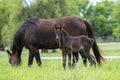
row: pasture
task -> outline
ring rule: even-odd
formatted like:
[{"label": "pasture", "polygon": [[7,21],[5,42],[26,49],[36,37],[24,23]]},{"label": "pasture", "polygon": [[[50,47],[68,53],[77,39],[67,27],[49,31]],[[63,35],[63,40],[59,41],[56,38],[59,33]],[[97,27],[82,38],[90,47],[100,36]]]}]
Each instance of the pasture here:
[{"label": "pasture", "polygon": [[[22,53],[22,62],[21,66],[15,67],[10,66],[10,64],[8,62],[8,56],[6,52],[0,52],[0,80],[120,80],[120,61],[119,61],[120,59],[106,59],[106,63],[104,63],[101,67],[97,66],[96,68],[88,66],[87,68],[84,67],[82,63],[82,60],[80,59],[77,65],[74,69],[68,69],[68,65],[67,68],[64,72],[62,65],[62,61],[61,59],[55,60],[43,60],[42,58],[42,66],[38,67],[35,61],[35,59],[33,65],[30,67],[29,68],[27,64],[28,56],[28,50],[24,49]],[[104,56],[120,56],[120,43],[99,43],[99,45],[102,51]],[[56,53],[52,53],[50,50],[48,54],[41,54],[41,57],[61,57],[61,51],[59,50],[58,49]]]}]

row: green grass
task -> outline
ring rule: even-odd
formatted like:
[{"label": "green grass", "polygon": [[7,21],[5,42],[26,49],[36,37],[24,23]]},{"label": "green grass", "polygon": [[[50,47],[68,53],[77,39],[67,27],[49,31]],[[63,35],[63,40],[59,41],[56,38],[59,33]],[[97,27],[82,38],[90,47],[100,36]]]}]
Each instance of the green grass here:
[{"label": "green grass", "polygon": [[[96,68],[92,67],[89,66],[89,63],[87,68],[84,67],[81,58],[79,61],[77,65],[74,69],[69,69],[67,65],[67,68],[64,72],[62,65],[62,60],[42,60],[42,66],[38,67],[35,61],[35,59],[33,65],[30,67],[29,68],[27,64],[28,56],[28,50],[24,49],[23,51],[22,58],[22,64],[19,66],[15,67],[11,66],[8,62],[8,56],[6,52],[0,52],[0,80],[120,80],[120,59],[107,59],[106,62],[101,67],[97,66]],[[119,47],[120,43],[106,43],[102,44],[100,43],[99,45],[102,50],[104,53],[104,55],[120,55],[120,49]],[[61,55],[60,51],[55,52],[57,53],[53,53],[49,52],[48,54],[41,54],[42,57],[47,56],[61,56]]]},{"label": "green grass", "polygon": [[82,61],[79,61],[78,66],[77,64],[76,68],[72,69],[71,70],[67,68],[65,71],[63,69],[61,65],[61,60],[42,60],[43,63],[41,67],[38,67],[35,62],[31,67],[27,67],[27,64],[26,63],[22,63],[22,65],[17,67],[13,67],[9,65],[6,63],[5,63],[1,65],[0,66],[0,80],[115,80],[113,79],[118,80],[120,80],[120,63],[119,59],[113,59],[112,61],[110,60],[109,59],[107,63],[102,65],[102,67],[98,67],[94,68],[95,67],[89,67],[89,66],[86,68],[83,66]]},{"label": "green grass", "polygon": [[119,43],[115,42],[117,43],[100,43],[98,44],[101,50],[102,50],[102,54],[106,56],[120,56],[120,43]]}]

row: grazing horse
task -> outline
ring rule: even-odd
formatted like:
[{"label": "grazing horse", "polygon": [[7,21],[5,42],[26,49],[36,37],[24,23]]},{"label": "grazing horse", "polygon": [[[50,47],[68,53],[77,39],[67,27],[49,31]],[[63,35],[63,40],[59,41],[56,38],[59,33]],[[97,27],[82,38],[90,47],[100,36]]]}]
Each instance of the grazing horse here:
[{"label": "grazing horse", "polygon": [[[56,18],[50,19],[43,19],[35,18],[31,18],[24,23],[23,24],[17,31],[14,36],[13,41],[11,48],[11,51],[7,50],[7,52],[10,56],[9,61],[10,64],[15,65],[20,64],[21,62],[21,54],[23,47],[27,48],[29,51],[28,65],[32,65],[34,56],[38,65],[41,65],[41,60],[39,52],[39,49],[56,49],[60,47],[56,41],[54,32],[54,28],[55,24],[59,24],[63,25],[63,29],[72,36],[86,35],[91,38],[94,38],[94,36],[91,28],[88,22],[80,18],[71,16],[67,16],[67,17]],[[99,64],[101,64],[101,61],[103,58],[95,41],[92,48],[95,56],[98,63]],[[78,59],[77,57],[76,55],[76,59]],[[76,54],[78,53],[76,52],[75,52]]]},{"label": "grazing horse", "polygon": [[90,49],[92,48],[94,41],[94,39],[92,38],[90,38],[84,35],[76,36],[73,37],[71,36],[66,32],[62,29],[62,26],[58,27],[59,26],[55,26],[55,31],[56,39],[59,44],[59,46],[62,51],[63,64],[64,70],[66,66],[66,58],[68,54],[68,66],[71,67],[71,53],[74,52],[80,52],[78,51],[82,50],[85,56],[89,61],[90,63],[96,65],[96,63],[94,59],[95,59],[90,53]]}]

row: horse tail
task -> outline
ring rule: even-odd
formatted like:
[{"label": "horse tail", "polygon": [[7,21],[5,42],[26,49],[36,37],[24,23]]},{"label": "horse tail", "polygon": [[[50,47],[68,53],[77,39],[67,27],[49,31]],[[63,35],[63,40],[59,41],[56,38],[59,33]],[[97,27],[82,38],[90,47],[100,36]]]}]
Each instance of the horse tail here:
[{"label": "horse tail", "polygon": [[95,39],[94,36],[92,29],[90,25],[87,21],[84,21],[86,26],[87,32],[87,34],[89,38],[93,38],[94,40],[93,46],[92,47],[94,54],[96,58],[97,63],[100,65],[101,65],[101,61],[103,60],[104,62],[104,59],[101,54],[100,49],[97,44]]}]

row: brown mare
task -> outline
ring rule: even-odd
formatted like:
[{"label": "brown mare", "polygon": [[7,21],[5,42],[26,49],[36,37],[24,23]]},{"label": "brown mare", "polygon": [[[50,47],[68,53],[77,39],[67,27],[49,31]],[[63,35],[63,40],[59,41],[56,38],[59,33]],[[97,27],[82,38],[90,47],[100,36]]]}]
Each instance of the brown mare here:
[{"label": "brown mare", "polygon": [[92,48],[94,41],[94,39],[92,38],[90,38],[84,35],[76,36],[73,37],[71,36],[61,28],[63,27],[61,26],[58,27],[56,24],[55,29],[55,31],[56,39],[59,44],[59,46],[62,52],[63,64],[64,70],[66,66],[66,58],[68,54],[68,66],[71,67],[71,53],[74,52],[79,52],[81,50],[89,61],[90,63],[96,65],[95,59],[90,53],[90,49]]},{"label": "brown mare", "polygon": [[[77,17],[68,16],[66,17],[56,18],[50,19],[46,19],[32,18],[28,20],[24,23],[23,24],[17,31],[14,36],[12,45],[11,49],[12,51],[11,53],[8,49],[7,51],[10,56],[9,63],[13,65],[15,65],[20,64],[21,60],[21,54],[23,47],[24,47],[30,50],[29,51],[28,65],[30,65],[33,63],[33,59],[35,56],[36,62],[39,64],[37,65],[41,65],[41,60],[39,52],[39,49],[56,49],[60,47],[56,41],[54,32],[54,28],[55,24],[61,24],[66,32],[72,36],[86,35],[91,38],[94,38],[94,36],[91,28],[88,22],[82,19]],[[95,40],[92,48],[98,64],[101,64],[101,61],[103,58],[96,43],[96,41]],[[78,52],[76,52],[73,54],[78,54]],[[78,60],[78,56],[76,56],[77,61]],[[85,60],[84,62],[86,62]]]}]

